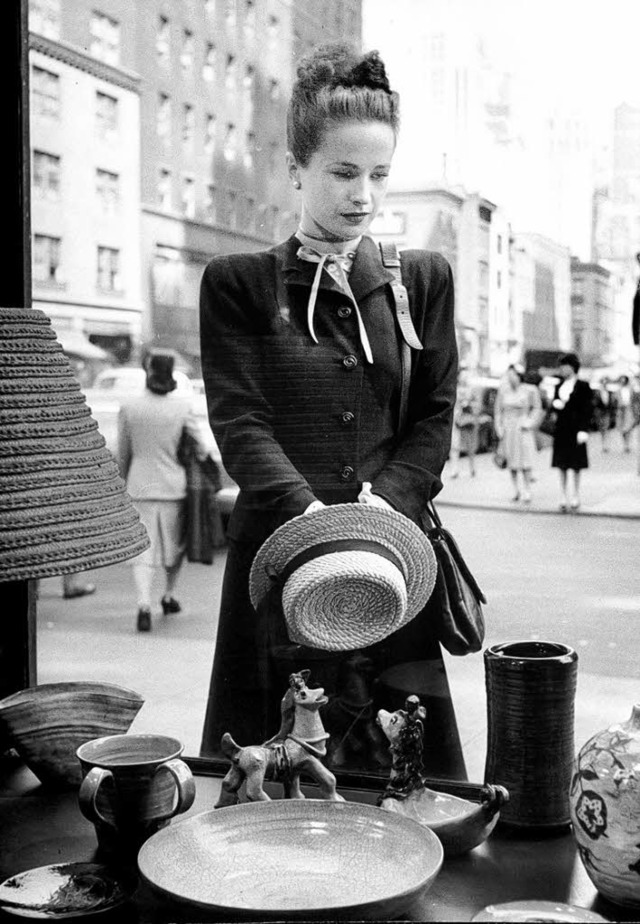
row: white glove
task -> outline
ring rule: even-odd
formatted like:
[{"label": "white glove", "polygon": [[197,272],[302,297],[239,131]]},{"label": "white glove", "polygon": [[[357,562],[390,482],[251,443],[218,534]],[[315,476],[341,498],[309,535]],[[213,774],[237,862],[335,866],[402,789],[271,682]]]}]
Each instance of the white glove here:
[{"label": "white glove", "polygon": [[324,503],[319,500],[315,500],[307,506],[304,512],[304,515],[311,513],[322,508],[326,506]]},{"label": "white glove", "polygon": [[579,431],[576,438],[578,445],[586,444],[588,440],[588,433],[585,431]]},{"label": "white glove", "polygon": [[395,508],[379,495],[372,493],[371,489],[372,485],[368,482],[363,482],[361,491],[358,497],[358,502],[362,504],[368,505],[390,510],[394,510]]},{"label": "white glove", "polygon": [[552,403],[552,407],[557,410],[561,410],[564,408],[564,404],[565,404],[561,399],[557,398],[555,399],[554,399]]}]

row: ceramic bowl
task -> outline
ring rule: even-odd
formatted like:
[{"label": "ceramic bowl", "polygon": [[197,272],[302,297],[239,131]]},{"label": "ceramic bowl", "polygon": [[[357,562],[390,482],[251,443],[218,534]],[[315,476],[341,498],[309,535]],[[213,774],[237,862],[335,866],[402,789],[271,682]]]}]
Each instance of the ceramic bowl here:
[{"label": "ceramic bowl", "polygon": [[127,731],[144,702],[143,697],[134,691],[109,683],[82,681],[45,684],[25,689],[0,700],[0,730],[6,732],[9,741],[27,765],[45,786],[61,789],[79,786],[82,779],[82,770],[76,754],[77,748],[88,740]]},{"label": "ceramic bowl", "polygon": [[413,821],[369,805],[308,799],[247,803],[206,812],[175,823],[152,836],[140,849],[138,864],[142,877],[163,895],[217,914],[250,916],[254,920],[301,918],[327,920],[350,918],[391,920],[404,912],[411,903],[427,891],[441,868],[444,853],[439,840],[429,829]]},{"label": "ceramic bowl", "polygon": [[412,793],[404,799],[386,798],[381,802],[381,808],[414,820],[426,826],[436,834],[442,843],[446,857],[455,856],[468,851],[485,841],[493,830],[499,819],[499,808],[509,798],[505,789],[498,786],[487,786],[482,789],[482,802],[475,802],[444,792],[437,792],[427,788],[423,788]]}]

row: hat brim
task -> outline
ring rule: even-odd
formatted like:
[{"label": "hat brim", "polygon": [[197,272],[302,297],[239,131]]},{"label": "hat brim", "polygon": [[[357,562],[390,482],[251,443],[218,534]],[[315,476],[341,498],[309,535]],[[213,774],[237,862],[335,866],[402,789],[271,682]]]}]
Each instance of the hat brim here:
[{"label": "hat brim", "polygon": [[298,516],[279,527],[260,547],[251,568],[249,580],[250,599],[256,610],[273,585],[273,575],[282,572],[294,557],[317,544],[333,540],[367,540],[376,542],[390,551],[402,566],[407,590],[407,617],[412,618],[423,608],[432,593],[437,573],[437,561],[430,541],[417,525],[397,511],[356,503],[328,505],[311,513]]}]

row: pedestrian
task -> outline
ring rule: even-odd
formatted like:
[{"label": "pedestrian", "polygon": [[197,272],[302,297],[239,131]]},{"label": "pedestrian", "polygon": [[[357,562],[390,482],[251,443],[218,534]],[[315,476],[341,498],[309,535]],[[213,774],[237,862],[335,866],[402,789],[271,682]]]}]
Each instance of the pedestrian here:
[{"label": "pedestrian", "polygon": [[427,501],[442,489],[441,472],[449,451],[457,370],[452,273],[442,255],[420,251],[403,252],[402,267],[412,318],[423,349],[414,353],[405,437],[398,435],[401,386],[400,344],[389,274],[372,239],[365,235],[383,201],[396,142],[399,103],[377,51],[362,55],[344,44],[319,48],[300,63],[288,110],[288,175],[302,199],[300,225],[289,239],[267,251],[214,257],[205,270],[201,290],[201,340],[203,371],[211,424],[226,469],[241,489],[228,525],[228,550],[202,752],[219,756],[221,735],[229,730],[241,745],[265,741],[279,725],[282,686],[271,683],[272,675],[288,676],[287,669],[311,667],[333,703],[344,699],[352,713],[344,731],[326,727],[337,743],[365,718],[368,729],[349,758],[365,771],[388,773],[388,751],[382,740],[370,753],[364,740],[379,739],[372,702],[384,679],[400,685],[413,664],[412,692],[426,692],[425,760],[427,772],[464,779],[466,773],[444,664],[427,607],[406,626],[374,646],[356,652],[336,653],[288,644],[272,649],[249,600],[248,575],[259,546],[284,522],[328,504],[361,503],[394,508],[418,523]]},{"label": "pedestrian", "polygon": [[96,584],[89,582],[83,582],[81,578],[82,572],[73,572],[75,573],[63,575],[62,579],[63,599],[72,599],[94,594],[96,590]]},{"label": "pedestrian", "polygon": [[186,491],[186,474],[179,455],[185,432],[199,447],[202,458],[206,456],[207,448],[194,415],[190,396],[175,393],[174,356],[170,351],[152,350],[146,359],[146,386],[144,392],[123,400],[118,417],[118,437],[117,454],[121,473],[151,542],[150,548],[133,560],[132,569],[138,597],[137,631],[146,632],[152,629],[152,593],[155,569],[160,568],[164,570],[164,591],[160,603],[164,615],[181,612],[181,607],[174,594],[185,551],[186,531],[185,503]]},{"label": "pedestrian", "polygon": [[578,378],[580,361],[576,353],[568,353],[560,358],[559,367],[561,381],[556,384],[552,406],[558,413],[552,453],[552,467],[558,468],[560,473],[561,497],[560,512],[578,512],[580,505],[580,472],[588,467],[588,457],[587,448],[589,425],[592,412],[592,399],[591,388],[588,383]]},{"label": "pedestrian", "polygon": [[594,421],[601,438],[602,453],[609,453],[609,432],[616,427],[616,407],[614,394],[609,386],[609,380],[607,376],[603,376],[597,384],[592,388],[593,400]]},{"label": "pedestrian", "polygon": [[520,364],[511,364],[499,386],[496,398],[494,416],[496,434],[502,445],[502,450],[511,478],[513,490],[512,502],[521,501],[527,506],[531,503],[532,472],[536,449],[534,434],[536,426],[540,420],[542,405],[538,388],[524,382],[525,370]]},{"label": "pedestrian", "polygon": [[633,392],[630,383],[629,375],[621,375],[618,380],[616,427],[620,435],[625,453],[631,452],[630,442],[631,434],[634,425],[633,408]]},{"label": "pedestrian", "polygon": [[460,456],[465,455],[468,461],[470,476],[474,478],[476,474],[475,459],[478,447],[480,400],[477,391],[471,386],[468,369],[464,367],[460,367],[458,375],[457,394],[454,410],[450,457],[450,466],[449,477],[454,479],[458,477]]}]

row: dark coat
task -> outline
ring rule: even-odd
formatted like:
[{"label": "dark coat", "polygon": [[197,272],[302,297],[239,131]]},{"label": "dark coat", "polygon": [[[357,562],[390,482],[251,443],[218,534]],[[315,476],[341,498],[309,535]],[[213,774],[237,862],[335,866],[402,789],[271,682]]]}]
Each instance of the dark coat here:
[{"label": "dark coat", "polygon": [[[592,390],[587,382],[577,379],[572,392],[563,409],[559,411],[553,445],[552,458],[552,467],[563,469],[581,470],[588,467],[588,456],[586,444],[578,444],[577,439],[578,432],[589,432],[593,410]],[[560,388],[562,383],[557,383],[555,390],[554,399],[558,398]]]},{"label": "dark coat", "polygon": [[[329,504],[355,501],[364,481],[372,482],[373,490],[417,523],[426,501],[441,490],[440,476],[449,451],[457,369],[452,276],[446,260],[438,254],[411,250],[401,256],[414,326],[425,349],[415,350],[405,438],[397,437],[401,373],[399,339],[390,287],[391,275],[383,266],[376,246],[369,237],[361,240],[349,278],[372,348],[374,364],[368,364],[361,348],[354,308],[327,273],[323,273],[315,313],[316,345],[309,334],[305,313],[317,265],[297,259],[298,240],[294,237],[269,251],[215,257],[205,270],[201,291],[201,350],[210,421],[225,468],[241,489],[228,527],[229,547],[203,752],[217,751],[221,732],[229,730],[242,744],[254,743],[272,735],[279,725],[278,704],[298,657],[330,695],[338,674],[344,675],[346,659],[289,645],[266,616],[257,617],[248,600],[247,577],[258,545],[280,524],[304,511],[315,498]],[[462,775],[464,770],[439,647],[417,616],[404,637],[401,630],[375,651],[367,651],[377,679],[382,670],[402,661],[429,661],[438,680],[432,717],[444,727],[433,734],[434,748],[446,753],[449,738],[456,756],[442,759],[442,774]],[[274,674],[273,637],[281,643]]]}]

